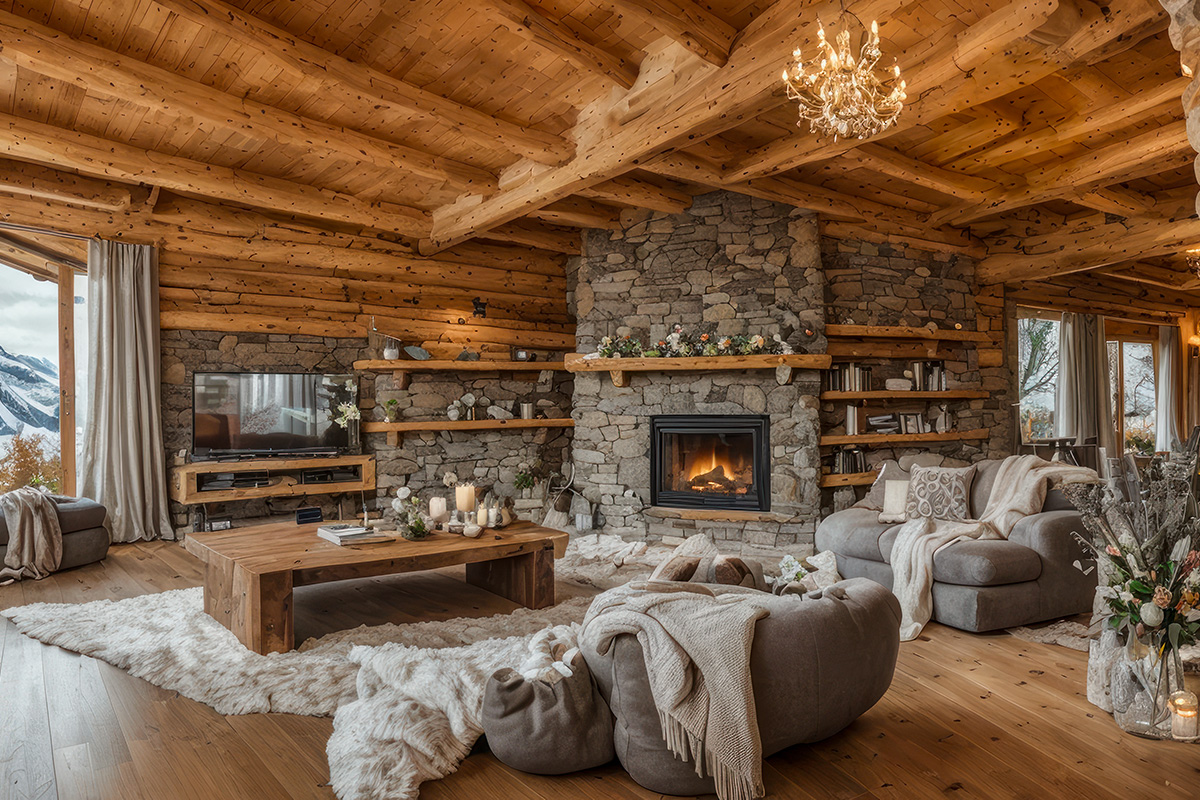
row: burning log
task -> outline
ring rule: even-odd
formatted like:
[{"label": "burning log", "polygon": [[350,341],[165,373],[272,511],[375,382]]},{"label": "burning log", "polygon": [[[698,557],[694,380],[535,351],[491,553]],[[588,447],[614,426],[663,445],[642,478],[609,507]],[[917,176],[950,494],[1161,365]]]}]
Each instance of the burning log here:
[{"label": "burning log", "polygon": [[727,477],[723,466],[718,465],[708,472],[693,476],[690,480],[690,484],[693,489],[702,489],[711,484],[719,486],[728,491],[734,491],[737,486],[737,482]]}]

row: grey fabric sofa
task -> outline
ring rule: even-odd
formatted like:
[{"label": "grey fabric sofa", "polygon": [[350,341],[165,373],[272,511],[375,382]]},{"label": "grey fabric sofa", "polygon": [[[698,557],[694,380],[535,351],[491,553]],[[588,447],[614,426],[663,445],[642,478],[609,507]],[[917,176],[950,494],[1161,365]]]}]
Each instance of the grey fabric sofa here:
[{"label": "grey fabric sofa", "polygon": [[[779,597],[764,594],[770,605],[770,615],[756,624],[750,667],[764,757],[797,744],[817,742],[842,730],[870,708],[887,692],[892,680],[899,647],[899,604],[891,593],[869,580],[853,579],[836,584],[823,592]],[[667,749],[649,686],[642,647],[633,635],[620,635],[605,656],[585,646],[582,654],[615,718],[614,748],[621,764],[637,783],[654,792],[676,795],[713,794],[713,780],[697,776],[693,764],[680,761]]]},{"label": "grey fabric sofa", "polygon": [[[1085,533],[1079,513],[1059,491],[1050,490],[1041,512],[1018,521],[1007,540],[964,541],[947,546],[935,553],[933,567],[933,620],[962,630],[980,632],[1024,625],[1090,611],[1097,583],[1096,570],[1087,575],[1073,564],[1077,561],[1086,568],[1093,562],[1071,533]],[[878,522],[878,510],[855,507],[833,514],[821,522],[814,537],[817,551],[834,551],[842,577],[867,577],[890,589],[894,583],[890,559],[899,525]],[[971,489],[971,515],[977,518],[984,510],[1001,461],[980,461]]]},{"label": "grey fabric sofa", "polygon": [[[111,540],[110,534],[104,525],[108,510],[102,505],[87,498],[70,498],[55,496],[58,516],[63,535],[63,551],[59,569],[69,569],[105,559]],[[4,515],[0,512],[0,563],[7,554],[9,532]]]}]

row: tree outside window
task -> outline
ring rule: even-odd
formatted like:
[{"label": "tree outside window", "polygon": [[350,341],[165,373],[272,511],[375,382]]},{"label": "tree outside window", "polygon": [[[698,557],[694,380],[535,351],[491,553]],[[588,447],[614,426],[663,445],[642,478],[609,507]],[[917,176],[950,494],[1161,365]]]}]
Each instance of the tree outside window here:
[{"label": "tree outside window", "polygon": [[1022,441],[1026,442],[1053,437],[1054,433],[1054,406],[1059,363],[1058,347],[1060,322],[1055,319],[1034,316],[1022,309],[1017,321],[1019,414]]}]

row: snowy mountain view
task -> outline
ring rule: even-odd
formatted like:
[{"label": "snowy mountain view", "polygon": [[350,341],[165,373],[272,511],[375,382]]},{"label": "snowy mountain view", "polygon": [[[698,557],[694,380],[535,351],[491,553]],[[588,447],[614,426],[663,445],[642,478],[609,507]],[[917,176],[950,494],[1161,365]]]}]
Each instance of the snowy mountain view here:
[{"label": "snowy mountain view", "polygon": [[11,353],[0,346],[0,444],[5,444],[8,438],[18,433],[44,435],[57,438],[59,429],[59,396],[58,373],[56,365],[44,358]]}]

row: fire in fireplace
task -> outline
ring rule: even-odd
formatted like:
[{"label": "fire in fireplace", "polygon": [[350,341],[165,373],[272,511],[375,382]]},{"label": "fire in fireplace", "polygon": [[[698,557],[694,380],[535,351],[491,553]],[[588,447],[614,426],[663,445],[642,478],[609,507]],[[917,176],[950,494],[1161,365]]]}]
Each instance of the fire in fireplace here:
[{"label": "fire in fireplace", "polygon": [[651,421],[651,492],[653,505],[686,508],[740,509],[766,511],[770,509],[769,472],[769,417],[753,415],[671,415],[653,417]]}]

